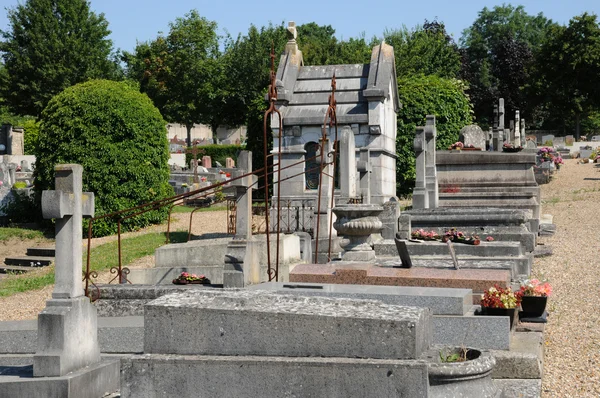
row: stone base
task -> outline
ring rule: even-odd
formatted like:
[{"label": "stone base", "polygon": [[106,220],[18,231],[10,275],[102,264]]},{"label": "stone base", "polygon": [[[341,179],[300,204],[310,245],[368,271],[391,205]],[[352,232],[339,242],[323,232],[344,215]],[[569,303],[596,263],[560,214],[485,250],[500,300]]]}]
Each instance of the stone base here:
[{"label": "stone base", "polygon": [[79,297],[70,299],[52,299],[47,301],[46,307],[38,316],[38,330],[37,341],[38,348],[34,357],[34,366],[33,370],[36,377],[43,377],[62,376],[100,361],[100,352],[97,335],[97,309],[92,305],[87,297]]},{"label": "stone base", "polygon": [[33,366],[0,367],[0,398],[13,398],[17,397],[38,398],[93,398],[102,397],[119,389],[120,385],[120,360],[107,360],[59,377],[33,377]]},{"label": "stone base", "polygon": [[370,262],[374,262],[376,258],[375,251],[371,250],[365,251],[351,250],[353,251],[347,251],[343,252],[342,257],[342,261],[351,261]]},{"label": "stone base", "polygon": [[416,398],[428,396],[428,371],[426,363],[415,361],[347,358],[297,358],[258,356],[193,356],[151,354],[122,359],[121,398],[144,397],[269,397],[406,397]]}]

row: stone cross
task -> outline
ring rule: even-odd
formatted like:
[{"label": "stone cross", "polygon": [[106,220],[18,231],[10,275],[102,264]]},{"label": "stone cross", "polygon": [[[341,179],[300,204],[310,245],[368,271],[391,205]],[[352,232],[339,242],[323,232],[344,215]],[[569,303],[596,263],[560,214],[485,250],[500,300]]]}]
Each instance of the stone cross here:
[{"label": "stone cross", "polygon": [[492,127],[494,128],[498,128],[499,118],[499,113],[498,104],[494,104],[493,117],[493,123]]},{"label": "stone cross", "polygon": [[507,141],[511,143],[514,143],[515,138],[516,134],[515,126],[515,122],[514,120],[510,120],[509,125],[509,133],[506,138],[506,142]]},{"label": "stone cross", "polygon": [[526,136],[525,124],[525,120],[523,119],[521,119],[520,122],[520,134],[522,141],[524,141]]},{"label": "stone cross", "polygon": [[42,196],[42,214],[45,219],[56,219],[56,235],[55,240],[56,246],[55,265],[55,288],[51,296],[55,299],[63,299],[81,297],[84,293],[82,283],[82,216],[94,216],[94,193],[82,193],[82,180],[83,166],[75,164],[64,164],[55,166],[55,190],[43,191]]},{"label": "stone cross", "polygon": [[521,128],[520,119],[520,111],[516,110],[518,111],[515,111],[515,135],[514,144],[517,148],[521,146],[521,139],[520,126]]},{"label": "stone cross", "polygon": [[437,170],[436,163],[436,134],[437,136],[435,115],[426,115],[426,124],[424,128],[426,148],[425,154],[426,164],[425,177],[426,175],[426,188],[428,193],[429,199],[428,203],[430,208],[437,208],[439,195],[438,190]]},{"label": "stone cross", "polygon": [[425,131],[424,127],[417,127],[416,129],[414,141],[414,146],[416,161],[416,176],[415,187],[413,193],[413,209],[424,209],[429,208],[429,197],[426,186],[426,150]]},{"label": "stone cross", "polygon": [[191,153],[193,156],[194,176],[194,183],[198,183],[199,182],[198,171],[198,162],[197,155],[199,154],[203,154],[204,152],[205,151],[197,148],[199,147],[195,146],[191,149],[187,149],[185,153]]},{"label": "stone cross", "polygon": [[82,217],[94,215],[94,194],[82,192],[82,166],[75,164],[63,164],[55,166],[55,190],[42,192],[42,212],[45,219],[56,218],[56,250],[55,285],[51,300],[47,301],[46,307],[38,316],[37,350],[34,356],[33,371],[34,377],[62,376],[79,369],[87,367],[100,361],[100,351],[97,336],[97,316],[96,309],[84,295],[82,283]]},{"label": "stone cross", "polygon": [[351,199],[356,197],[356,164],[355,141],[354,131],[348,126],[343,128],[341,133],[340,162],[339,166],[340,170],[340,185],[342,197]]}]

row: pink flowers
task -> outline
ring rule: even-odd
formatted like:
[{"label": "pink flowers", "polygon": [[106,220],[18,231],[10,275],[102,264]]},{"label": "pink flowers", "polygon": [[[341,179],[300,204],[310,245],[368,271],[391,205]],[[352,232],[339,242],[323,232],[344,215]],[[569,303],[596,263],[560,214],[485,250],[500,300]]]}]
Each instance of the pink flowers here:
[{"label": "pink flowers", "polygon": [[551,285],[547,282],[542,282],[537,279],[532,279],[530,280],[526,280],[521,283],[520,290],[523,296],[535,296],[540,297],[544,296],[547,297],[552,294],[552,289]]},{"label": "pink flowers", "polygon": [[435,240],[440,239],[440,236],[434,231],[430,231],[428,232],[423,229],[418,229],[420,230],[413,231],[411,235],[412,239],[429,240]]},{"label": "pink flowers", "polygon": [[492,236],[487,236],[486,239],[486,241],[490,242],[495,240],[494,239]]},{"label": "pink flowers", "polygon": [[461,142],[455,142],[455,143],[451,145],[448,149],[450,150],[454,150],[455,149],[459,150],[464,148],[464,144]]}]

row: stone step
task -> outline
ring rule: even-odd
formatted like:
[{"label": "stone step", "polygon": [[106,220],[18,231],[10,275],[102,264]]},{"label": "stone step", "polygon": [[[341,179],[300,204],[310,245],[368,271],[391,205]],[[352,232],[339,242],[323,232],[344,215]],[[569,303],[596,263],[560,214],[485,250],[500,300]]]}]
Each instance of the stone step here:
[{"label": "stone step", "polygon": [[28,248],[26,254],[27,256],[48,257],[55,257],[55,247],[36,247],[34,248]]},{"label": "stone step", "polygon": [[38,267],[24,266],[16,266],[4,265],[0,265],[0,273],[6,274],[11,273],[15,273],[19,274],[31,271],[39,268]]},{"label": "stone step", "polygon": [[38,267],[48,266],[54,262],[54,257],[27,256],[23,256],[21,257],[9,257],[5,258],[4,263],[7,265]]},{"label": "stone step", "polygon": [[355,264],[334,263],[330,264],[298,264],[290,273],[290,282],[374,285],[436,287],[463,288],[470,289],[474,292],[482,292],[495,284],[505,287],[510,285],[511,275],[509,270],[467,269],[439,269],[419,267],[405,268],[380,267],[372,264]]},{"label": "stone step", "polygon": [[[481,236],[481,243],[478,245],[473,245],[454,243],[453,245],[455,252],[458,256],[463,255],[486,257],[495,257],[518,256],[523,255],[523,250],[522,245],[518,242],[485,242],[485,236]],[[432,255],[449,255],[448,244],[438,241],[406,241],[408,251],[411,256]],[[394,256],[398,254],[395,242],[391,240],[384,240],[374,244],[374,249],[377,256]]]},{"label": "stone step", "polygon": [[492,377],[496,379],[541,379],[543,372],[543,333],[535,332],[517,332],[512,334],[509,350],[492,350],[491,352],[496,360],[496,365],[493,372]]},{"label": "stone step", "polygon": [[495,385],[502,390],[504,398],[538,398],[541,396],[542,388],[542,383],[541,379],[493,379]]},{"label": "stone step", "polygon": [[196,397],[200,396],[223,397],[424,397],[429,396],[428,366],[425,362],[410,360],[312,357],[296,358],[265,356],[214,356],[146,354],[122,359],[121,398],[154,397],[158,392],[169,391],[169,397]]},{"label": "stone step", "polygon": [[[513,257],[487,257],[467,256],[457,256],[458,263],[460,269],[500,270],[506,270],[510,272],[512,280],[516,280],[522,275],[529,275],[531,267],[532,259],[532,255]],[[411,256],[411,260],[414,268],[445,269],[455,269],[454,263],[448,254],[445,256]],[[378,259],[378,264],[383,267],[401,267],[402,264],[399,258],[390,258],[382,257]]]},{"label": "stone step", "polygon": [[163,296],[145,305],[144,354],[215,355],[297,357],[327,357],[393,359],[418,359],[431,343],[430,310],[423,308],[387,305],[377,301],[367,300],[336,299],[321,297],[301,297],[246,290],[205,291],[201,290]]}]

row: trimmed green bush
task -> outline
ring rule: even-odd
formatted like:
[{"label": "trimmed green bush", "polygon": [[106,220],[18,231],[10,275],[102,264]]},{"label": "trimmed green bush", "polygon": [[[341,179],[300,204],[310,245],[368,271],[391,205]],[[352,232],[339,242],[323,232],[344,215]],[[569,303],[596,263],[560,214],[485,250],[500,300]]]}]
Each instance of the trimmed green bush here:
[{"label": "trimmed green bush", "polygon": [[[167,163],[169,156],[165,122],[160,113],[148,97],[125,83],[102,80],[92,80],[69,88],[52,98],[42,113],[38,144],[36,151],[35,187],[39,197],[42,190],[54,188],[54,165],[64,163],[75,163],[83,165],[83,190],[95,193],[96,216],[125,209],[171,196],[174,192],[168,183],[169,173]],[[161,209],[140,215],[122,222],[122,230],[130,230],[161,222],[166,218],[167,210]],[[117,231],[116,220],[104,219],[94,223],[94,236],[103,236]]]},{"label": "trimmed green bush", "polygon": [[28,119],[23,123],[24,133],[24,153],[27,155],[32,155],[35,153],[35,149],[39,135],[40,123],[32,119]]},{"label": "trimmed green bush", "polygon": [[425,126],[426,115],[435,115],[437,131],[437,149],[444,149],[457,141],[461,127],[472,123],[472,108],[468,96],[464,93],[465,87],[461,81],[454,79],[446,79],[431,75],[432,76],[411,76],[398,81],[399,98],[402,108],[398,114],[398,126],[396,146],[398,157],[396,165],[397,177],[397,196],[403,196],[411,193],[414,187],[415,179],[414,139],[416,126]]},{"label": "trimmed green bush", "polygon": [[[232,144],[226,145],[213,144],[211,145],[198,146],[198,149],[204,151],[203,153],[199,153],[197,156],[199,162],[202,158],[202,156],[210,156],[212,162],[214,168],[217,161],[225,167],[225,159],[229,157],[236,161],[237,161],[237,157],[240,151],[244,149],[244,146]],[[189,165],[192,158],[193,160],[193,155],[190,153],[186,153],[186,164]]]}]

